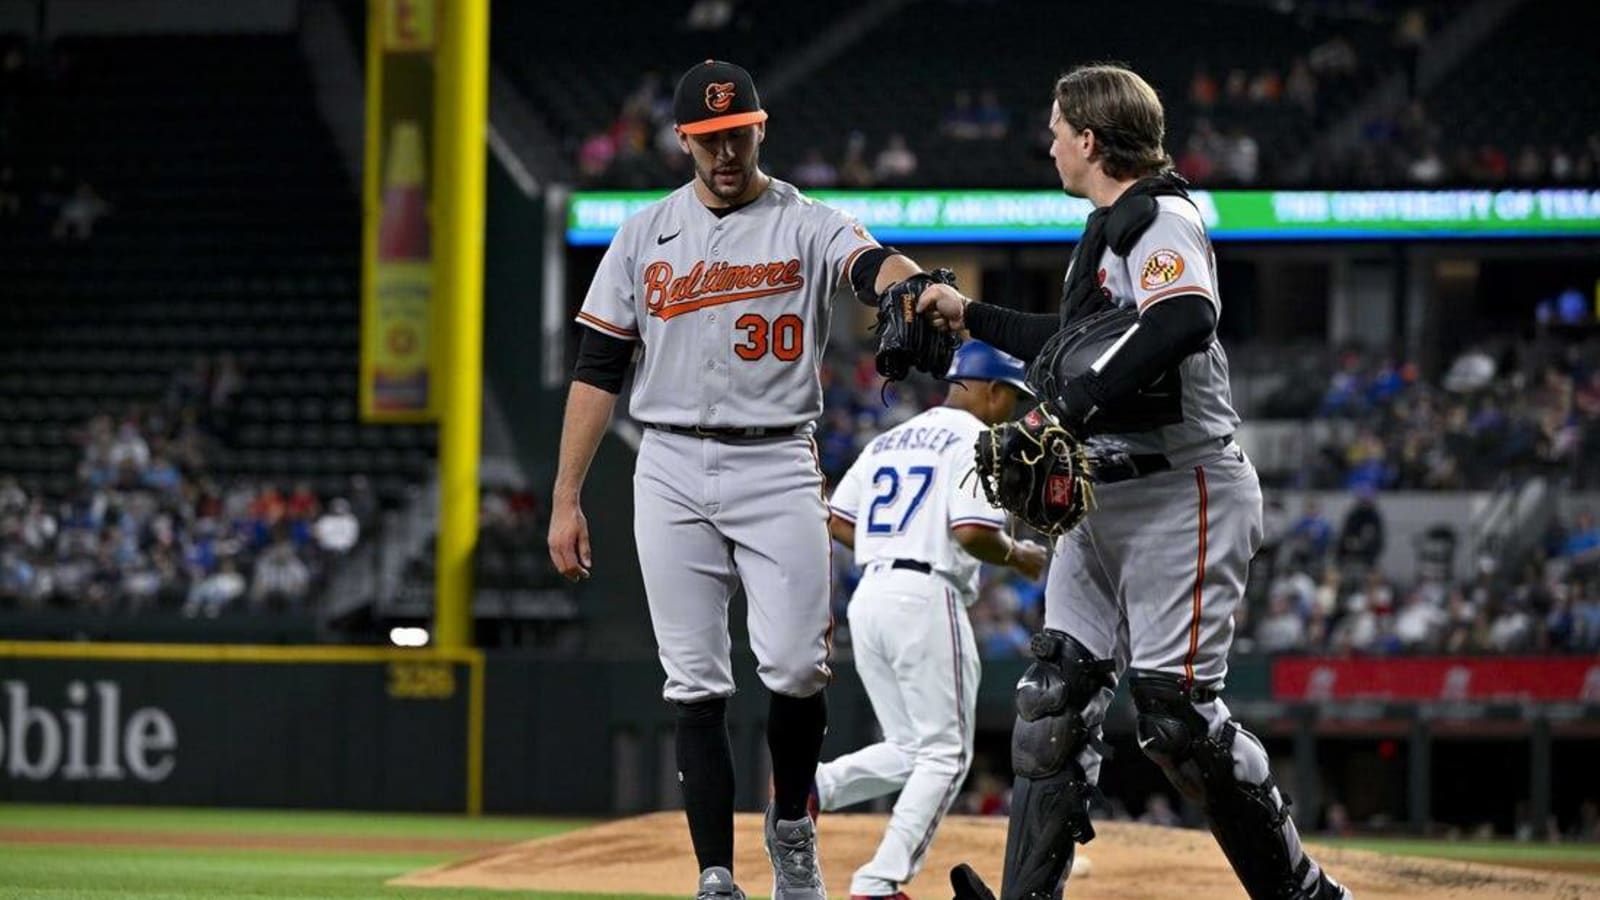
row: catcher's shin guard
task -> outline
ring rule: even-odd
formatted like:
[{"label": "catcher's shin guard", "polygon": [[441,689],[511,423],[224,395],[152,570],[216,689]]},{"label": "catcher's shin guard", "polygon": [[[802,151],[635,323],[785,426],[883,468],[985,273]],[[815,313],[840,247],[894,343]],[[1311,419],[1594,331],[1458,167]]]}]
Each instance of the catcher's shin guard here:
[{"label": "catcher's shin guard", "polygon": [[1016,700],[1018,716],[1013,732],[1012,755],[1015,773],[1002,882],[1002,900],[1050,900],[1057,895],[1074,856],[1074,843],[1087,843],[1095,834],[1087,812],[1092,787],[1079,757],[1098,731],[1099,721],[1114,685],[1114,663],[1096,659],[1078,641],[1061,632],[1047,630],[1035,636],[1031,647],[1035,660],[1018,683]]},{"label": "catcher's shin guard", "polygon": [[1184,794],[1202,805],[1211,830],[1251,900],[1338,900],[1348,894],[1328,876],[1306,855],[1289,812],[1290,800],[1279,791],[1269,773],[1267,755],[1255,737],[1230,720],[1223,722],[1215,737],[1195,704],[1215,700],[1215,691],[1187,688],[1181,678],[1164,673],[1138,671],[1131,675],[1132,692],[1138,714],[1138,738],[1142,749]]}]

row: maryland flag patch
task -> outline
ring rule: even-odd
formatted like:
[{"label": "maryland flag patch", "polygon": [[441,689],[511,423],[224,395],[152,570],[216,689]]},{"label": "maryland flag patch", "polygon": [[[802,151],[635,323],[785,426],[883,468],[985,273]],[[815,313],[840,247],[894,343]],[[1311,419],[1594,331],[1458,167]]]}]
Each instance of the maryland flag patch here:
[{"label": "maryland flag patch", "polygon": [[1184,271],[1185,266],[1182,256],[1175,251],[1168,249],[1161,249],[1153,252],[1146,259],[1141,269],[1140,287],[1147,291],[1155,290],[1173,284],[1179,279]]}]

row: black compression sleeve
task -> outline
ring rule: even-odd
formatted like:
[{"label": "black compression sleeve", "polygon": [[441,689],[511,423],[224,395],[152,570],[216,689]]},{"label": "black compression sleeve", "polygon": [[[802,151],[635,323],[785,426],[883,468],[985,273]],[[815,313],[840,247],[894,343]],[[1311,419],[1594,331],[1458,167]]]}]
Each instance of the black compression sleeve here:
[{"label": "black compression sleeve", "polygon": [[901,255],[894,247],[873,247],[859,253],[848,275],[854,294],[861,303],[870,307],[876,307],[878,299],[876,280],[883,263],[892,256]]},{"label": "black compression sleeve", "polygon": [[1031,362],[1047,342],[1060,328],[1060,317],[1056,314],[1029,314],[990,304],[971,302],[965,308],[965,325],[972,336],[1020,359],[1025,363]]},{"label": "black compression sleeve", "polygon": [[590,328],[584,328],[573,373],[573,380],[586,383],[612,394],[620,394],[627,369],[632,359],[635,342],[603,334]]},{"label": "black compression sleeve", "polygon": [[1098,371],[1091,370],[1067,382],[1058,401],[1064,418],[1069,424],[1088,421],[1093,411],[1111,407],[1157,379],[1164,371],[1176,365],[1189,355],[1204,348],[1211,339],[1216,323],[1216,310],[1209,298],[1196,294],[1184,294],[1161,301],[1145,310],[1134,327],[1124,335],[1125,340],[1106,358]]}]

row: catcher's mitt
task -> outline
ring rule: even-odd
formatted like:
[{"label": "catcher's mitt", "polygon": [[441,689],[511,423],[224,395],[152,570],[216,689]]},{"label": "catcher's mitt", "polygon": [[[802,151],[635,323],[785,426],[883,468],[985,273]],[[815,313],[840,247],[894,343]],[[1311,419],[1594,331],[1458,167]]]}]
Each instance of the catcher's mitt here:
[{"label": "catcher's mitt", "polygon": [[947,269],[937,269],[931,274],[919,273],[890,286],[878,299],[878,317],[875,331],[880,340],[876,358],[876,371],[890,381],[903,380],[914,367],[941,379],[945,376],[961,340],[957,335],[937,330],[927,318],[916,312],[917,299],[930,284],[939,283],[955,286],[955,274]]},{"label": "catcher's mitt", "polygon": [[981,433],[976,446],[976,464],[980,482],[990,503],[1010,511],[1029,526],[1054,539],[1077,525],[1093,506],[1093,490],[1089,479],[1091,464],[1081,443],[1041,404],[1019,420],[1000,424]]}]

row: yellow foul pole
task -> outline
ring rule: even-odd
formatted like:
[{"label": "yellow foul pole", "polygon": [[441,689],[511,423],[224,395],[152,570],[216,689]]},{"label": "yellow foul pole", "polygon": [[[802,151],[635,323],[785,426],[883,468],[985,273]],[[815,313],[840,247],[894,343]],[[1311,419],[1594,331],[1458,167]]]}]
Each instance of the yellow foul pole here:
[{"label": "yellow foul pole", "polygon": [[439,39],[435,52],[435,172],[433,201],[438,317],[444,343],[438,370],[441,386],[439,454],[440,510],[436,563],[435,647],[446,650],[469,646],[472,641],[473,558],[478,526],[478,479],[481,436],[483,276],[488,49],[488,0],[438,0]]}]

